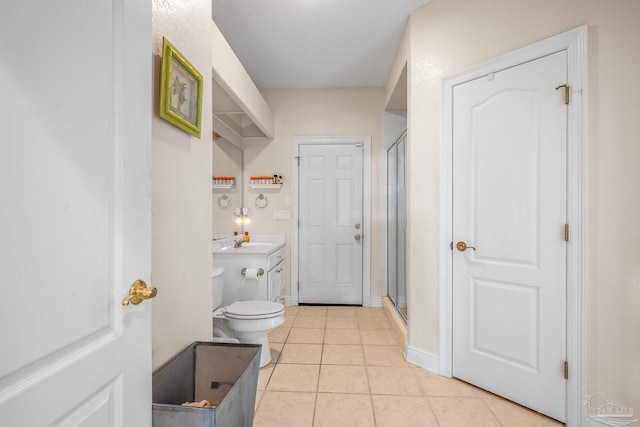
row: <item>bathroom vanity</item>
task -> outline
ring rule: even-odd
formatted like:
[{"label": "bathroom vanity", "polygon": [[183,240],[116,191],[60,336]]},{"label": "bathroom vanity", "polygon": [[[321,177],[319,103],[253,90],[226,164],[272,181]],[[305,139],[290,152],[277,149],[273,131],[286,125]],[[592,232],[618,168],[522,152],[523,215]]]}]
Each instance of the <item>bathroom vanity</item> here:
[{"label": "bathroom vanity", "polygon": [[[286,264],[284,259],[285,241],[284,235],[266,235],[262,236],[254,235],[250,243],[245,243],[238,247],[234,245],[236,238],[231,237],[214,241],[213,249],[214,265],[225,267],[225,289],[222,304],[227,305],[235,301],[248,300],[264,300],[282,303],[285,283]],[[258,274],[252,274],[256,269]]]}]

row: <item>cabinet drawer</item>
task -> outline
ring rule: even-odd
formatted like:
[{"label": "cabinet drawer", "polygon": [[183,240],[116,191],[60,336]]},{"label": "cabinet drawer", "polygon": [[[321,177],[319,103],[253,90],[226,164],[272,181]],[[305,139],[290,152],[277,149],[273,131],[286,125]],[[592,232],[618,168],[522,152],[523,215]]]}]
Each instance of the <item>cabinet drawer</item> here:
[{"label": "cabinet drawer", "polygon": [[272,254],[268,256],[267,263],[267,269],[270,270],[276,266],[279,263],[284,260],[284,248],[281,248]]}]

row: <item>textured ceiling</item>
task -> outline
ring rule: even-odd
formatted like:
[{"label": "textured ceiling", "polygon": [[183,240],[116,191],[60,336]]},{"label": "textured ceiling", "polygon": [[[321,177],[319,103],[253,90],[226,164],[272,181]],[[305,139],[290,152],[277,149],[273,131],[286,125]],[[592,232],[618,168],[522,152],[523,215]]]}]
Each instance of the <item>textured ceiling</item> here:
[{"label": "textured ceiling", "polygon": [[305,88],[379,87],[383,85],[409,16],[412,12],[431,0],[212,0],[214,21],[256,84],[261,89]]}]

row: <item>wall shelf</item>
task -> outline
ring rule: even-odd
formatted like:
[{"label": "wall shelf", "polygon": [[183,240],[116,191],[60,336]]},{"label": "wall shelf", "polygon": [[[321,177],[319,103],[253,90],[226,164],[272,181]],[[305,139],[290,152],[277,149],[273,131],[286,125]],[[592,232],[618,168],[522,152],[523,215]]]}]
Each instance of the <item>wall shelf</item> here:
[{"label": "wall shelf", "polygon": [[280,189],[282,186],[282,184],[249,184],[249,187],[252,189]]},{"label": "wall shelf", "polygon": [[234,184],[212,184],[212,189],[232,189],[234,186]]}]

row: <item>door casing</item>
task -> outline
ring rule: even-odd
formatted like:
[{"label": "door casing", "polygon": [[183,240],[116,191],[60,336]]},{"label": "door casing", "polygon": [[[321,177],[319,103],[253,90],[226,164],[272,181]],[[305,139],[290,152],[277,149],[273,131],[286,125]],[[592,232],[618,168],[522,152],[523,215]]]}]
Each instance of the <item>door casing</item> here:
[{"label": "door casing", "polygon": [[584,25],[530,45],[473,67],[443,81],[443,107],[440,170],[441,193],[440,198],[440,270],[439,375],[452,377],[453,330],[452,295],[452,279],[453,253],[450,247],[452,240],[452,190],[453,120],[452,111],[454,87],[476,78],[563,50],[568,50],[568,80],[571,90],[571,99],[567,114],[567,216],[570,229],[567,259],[567,359],[569,365],[569,377],[567,381],[567,408],[566,412],[567,426],[576,426],[586,419],[584,400],[586,388],[586,312],[585,271],[586,156],[587,48],[588,25]]},{"label": "door casing", "polygon": [[354,144],[359,143],[363,144],[363,224],[362,228],[363,264],[363,290],[362,302],[363,306],[371,306],[371,277],[370,273],[371,259],[371,136],[365,135],[352,135],[348,136],[293,136],[292,141],[292,209],[291,252],[290,301],[290,305],[298,305],[298,263],[299,231],[298,226],[299,218],[298,207],[299,177],[298,156],[300,145],[345,144]]}]

